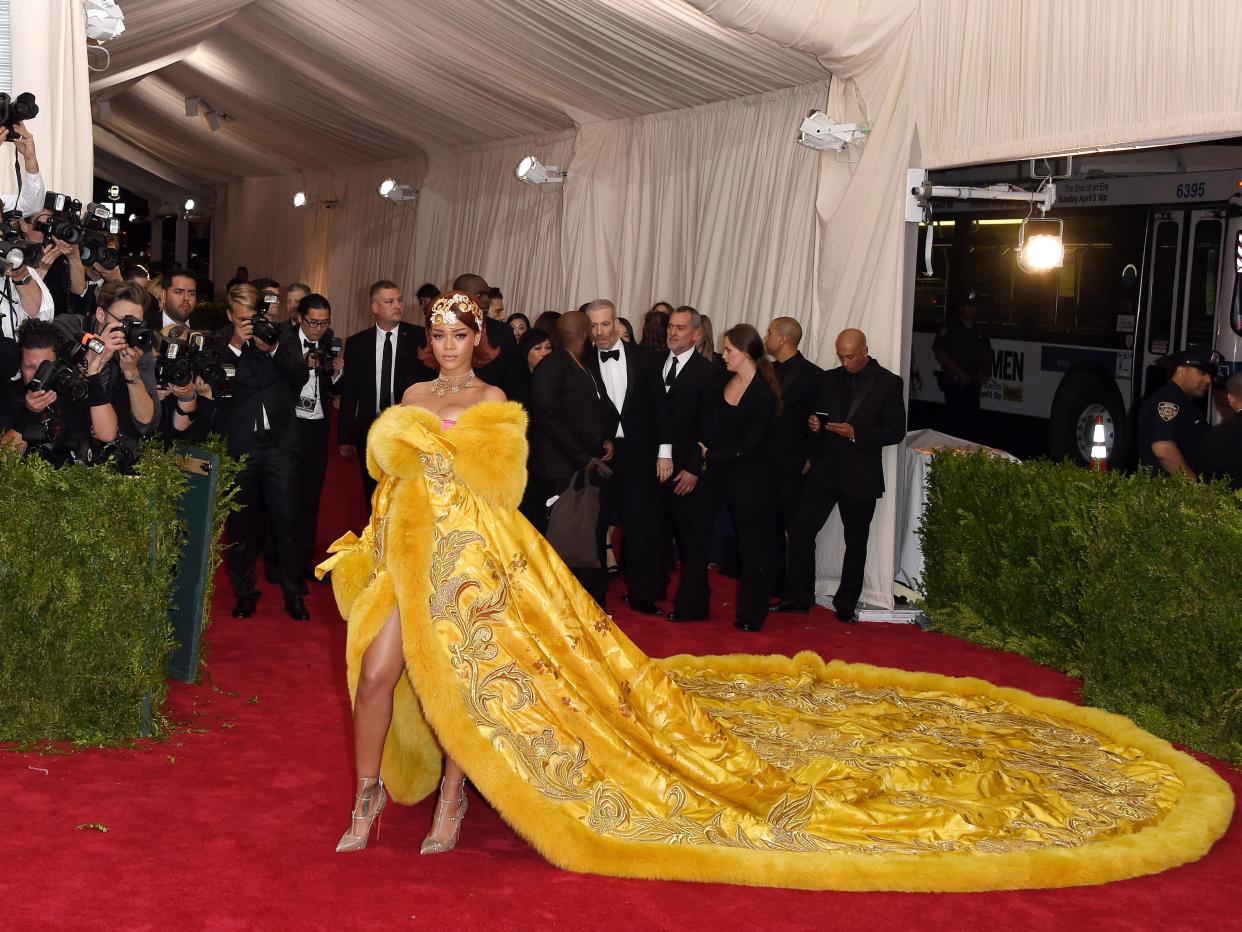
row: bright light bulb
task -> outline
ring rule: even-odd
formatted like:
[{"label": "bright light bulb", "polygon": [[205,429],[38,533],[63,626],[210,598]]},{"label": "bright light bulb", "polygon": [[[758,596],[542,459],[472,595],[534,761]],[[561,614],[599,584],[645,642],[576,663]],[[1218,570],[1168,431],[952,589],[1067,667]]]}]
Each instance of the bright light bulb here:
[{"label": "bright light bulb", "polygon": [[301,208],[306,207],[307,197],[304,191],[298,191],[293,198],[293,206],[296,208]]},{"label": "bright light bulb", "polygon": [[1048,234],[1037,234],[1025,239],[1021,255],[1023,267],[1030,271],[1044,271],[1061,267],[1064,260],[1064,250],[1061,238],[1057,236]]},{"label": "bright light bulb", "polygon": [[1106,442],[1105,429],[1101,419],[1097,419],[1096,425],[1094,425],[1092,438],[1093,444],[1102,445]]},{"label": "bright light bulb", "polygon": [[191,198],[190,198],[185,201],[184,206],[185,211],[189,212],[194,210],[196,206],[196,202]]},{"label": "bright light bulb", "polygon": [[136,213],[130,213],[128,216],[128,222],[132,223],[136,221],[137,217]]},{"label": "bright light bulb", "polygon": [[395,180],[391,178],[387,178],[379,185],[379,194],[387,198],[396,186]]}]

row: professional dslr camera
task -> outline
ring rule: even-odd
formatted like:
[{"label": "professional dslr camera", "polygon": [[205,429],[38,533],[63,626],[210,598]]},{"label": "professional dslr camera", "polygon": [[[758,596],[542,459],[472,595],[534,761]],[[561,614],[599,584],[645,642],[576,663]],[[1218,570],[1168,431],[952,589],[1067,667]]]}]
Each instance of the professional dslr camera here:
[{"label": "professional dslr camera", "polygon": [[271,322],[269,315],[273,307],[277,305],[279,297],[263,290],[258,297],[258,301],[252,323],[252,336],[266,344],[273,345],[279,342],[279,331],[276,325]]},{"label": "professional dslr camera", "polygon": [[316,371],[330,379],[334,374],[334,364],[342,350],[342,340],[334,336],[333,331],[329,328],[320,339],[312,351],[316,358]]},{"label": "professional dslr camera", "polygon": [[108,236],[119,232],[120,220],[114,217],[107,206],[97,203],[89,203],[84,212],[80,201],[60,193],[48,192],[45,197],[44,209],[50,212],[50,217],[35,222],[34,228],[69,245],[78,245],[83,265],[97,264],[104,269],[114,269],[121,263],[118,251],[109,245]]},{"label": "professional dslr camera", "polygon": [[28,240],[20,227],[21,211],[14,210],[0,214],[0,259],[8,269],[16,271],[24,266],[36,266],[43,256],[43,246]]},{"label": "professional dslr camera", "polygon": [[17,134],[13,128],[16,123],[28,121],[38,115],[39,111],[35,96],[30,92],[20,93],[16,98],[11,98],[7,93],[0,93],[0,125],[6,130],[5,141],[11,142],[17,140]]},{"label": "professional dslr camera", "polygon": [[89,387],[77,366],[57,359],[43,361],[27,384],[27,392],[54,391],[57,395],[77,404],[86,401],[89,395]]},{"label": "professional dslr camera", "polygon": [[211,387],[216,398],[229,397],[228,383],[235,370],[231,365],[226,364],[215,347],[214,337],[210,333],[189,330],[183,327],[172,327],[168,332],[156,361],[156,377],[159,387],[177,386],[181,387],[189,384],[196,378],[201,378]]}]

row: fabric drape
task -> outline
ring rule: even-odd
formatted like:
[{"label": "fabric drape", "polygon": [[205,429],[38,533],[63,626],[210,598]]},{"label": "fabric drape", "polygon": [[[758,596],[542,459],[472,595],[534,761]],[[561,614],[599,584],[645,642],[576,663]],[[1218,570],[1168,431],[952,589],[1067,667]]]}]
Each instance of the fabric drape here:
[{"label": "fabric drape", "polygon": [[522,311],[533,317],[546,310],[565,310],[565,293],[561,262],[562,193],[559,185],[530,186],[519,182],[514,173],[522,157],[531,153],[546,165],[567,167],[574,151],[573,132],[469,148],[430,160],[418,207],[415,268],[420,277],[446,288],[455,276],[467,271],[480,274],[493,286],[503,289],[507,313]]},{"label": "fabric drape", "polygon": [[[815,153],[791,143],[791,131],[810,109],[824,106],[828,83],[821,83],[685,110],[582,126],[565,187],[563,258],[570,308],[597,297],[609,297],[637,328],[646,310],[657,300],[692,305],[711,317],[718,333],[743,320],[763,329],[774,315],[804,316],[811,304],[815,227]],[[812,357],[818,348],[812,341],[804,349]]]},{"label": "fabric drape", "polygon": [[[35,95],[41,111],[28,127],[35,137],[38,159],[47,190],[69,194],[85,203],[93,200],[93,148],[85,34],[85,13],[81,0],[45,0],[39,3],[10,3],[10,50],[13,80],[11,88],[0,88],[13,96],[28,91]],[[0,190],[16,192],[16,180],[13,174],[12,148],[4,146],[5,158],[0,159]]]}]

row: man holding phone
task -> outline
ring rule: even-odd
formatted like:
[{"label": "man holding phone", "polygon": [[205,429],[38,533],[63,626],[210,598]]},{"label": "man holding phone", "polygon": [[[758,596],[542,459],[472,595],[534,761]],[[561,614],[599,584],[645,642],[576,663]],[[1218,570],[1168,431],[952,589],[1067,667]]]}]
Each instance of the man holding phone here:
[{"label": "man holding phone", "polygon": [[906,421],[902,379],[869,356],[865,334],[855,329],[846,329],[837,337],[836,352],[841,365],[823,373],[807,424],[812,436],[811,465],[789,533],[784,594],[773,611],[806,613],[815,600],[815,539],[835,507],[840,509],[846,547],[839,587],[832,602],[839,621],[855,623],[857,603],[862,591],[869,529],[877,500],[885,493],[881,449],[904,439]]}]

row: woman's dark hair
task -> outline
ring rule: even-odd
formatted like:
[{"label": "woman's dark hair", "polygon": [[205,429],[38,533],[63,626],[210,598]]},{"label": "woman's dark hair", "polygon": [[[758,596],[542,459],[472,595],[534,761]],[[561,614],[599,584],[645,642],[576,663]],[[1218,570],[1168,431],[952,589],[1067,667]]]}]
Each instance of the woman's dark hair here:
[{"label": "woman's dark hair", "polygon": [[[442,299],[448,299],[460,304],[465,303],[472,311],[456,315],[459,322],[468,329],[480,335],[480,343],[473,348],[473,366],[483,366],[495,359],[499,351],[489,343],[478,305],[471,296],[459,291],[449,291],[438,295],[428,308],[426,324],[427,345],[420,349],[418,355],[420,360],[436,373],[440,367],[431,346],[431,316],[436,304]],[[480,316],[476,317],[474,311],[479,311]]]},{"label": "woman's dark hair", "polygon": [[527,355],[531,350],[540,344],[551,339],[548,333],[538,328],[530,328],[526,333],[518,344],[519,358],[525,363]]},{"label": "woman's dark hair", "polygon": [[508,316],[505,322],[511,326],[514,320],[520,320],[524,321],[529,329],[530,325],[530,321],[526,314],[519,312],[514,312]]},{"label": "woman's dark hair", "polygon": [[783,410],[783,405],[779,382],[774,368],[767,357],[763,341],[756,328],[749,324],[741,323],[729,329],[723,336],[733,347],[749,356],[756,364],[759,373],[771,388],[776,399],[778,416]]},{"label": "woman's dark hair", "polygon": [[642,346],[661,354],[667,351],[667,331],[670,314],[653,309],[647,312],[643,320],[641,337],[639,341]]},{"label": "woman's dark hair", "polygon": [[632,325],[627,318],[622,317],[618,317],[617,322],[626,332],[628,334],[629,340],[632,343],[636,342],[634,330]]},{"label": "woman's dark hair", "polygon": [[416,298],[420,300],[423,299],[434,299],[439,295],[440,289],[435,285],[431,283],[425,283],[418,288],[416,294]]},{"label": "woman's dark hair", "polygon": [[557,322],[561,316],[561,312],[548,310],[542,313],[534,322],[533,327],[544,332],[546,338],[550,334],[555,332]]},{"label": "woman's dark hair", "polygon": [[674,307],[668,301],[657,301],[649,310],[649,312],[661,312],[666,314],[670,314],[674,311]]},{"label": "woman's dark hair", "polygon": [[297,313],[303,317],[311,310],[318,309],[326,310],[331,314],[331,307],[329,302],[323,295],[316,293],[311,293],[303,297],[299,302],[297,308]]}]

